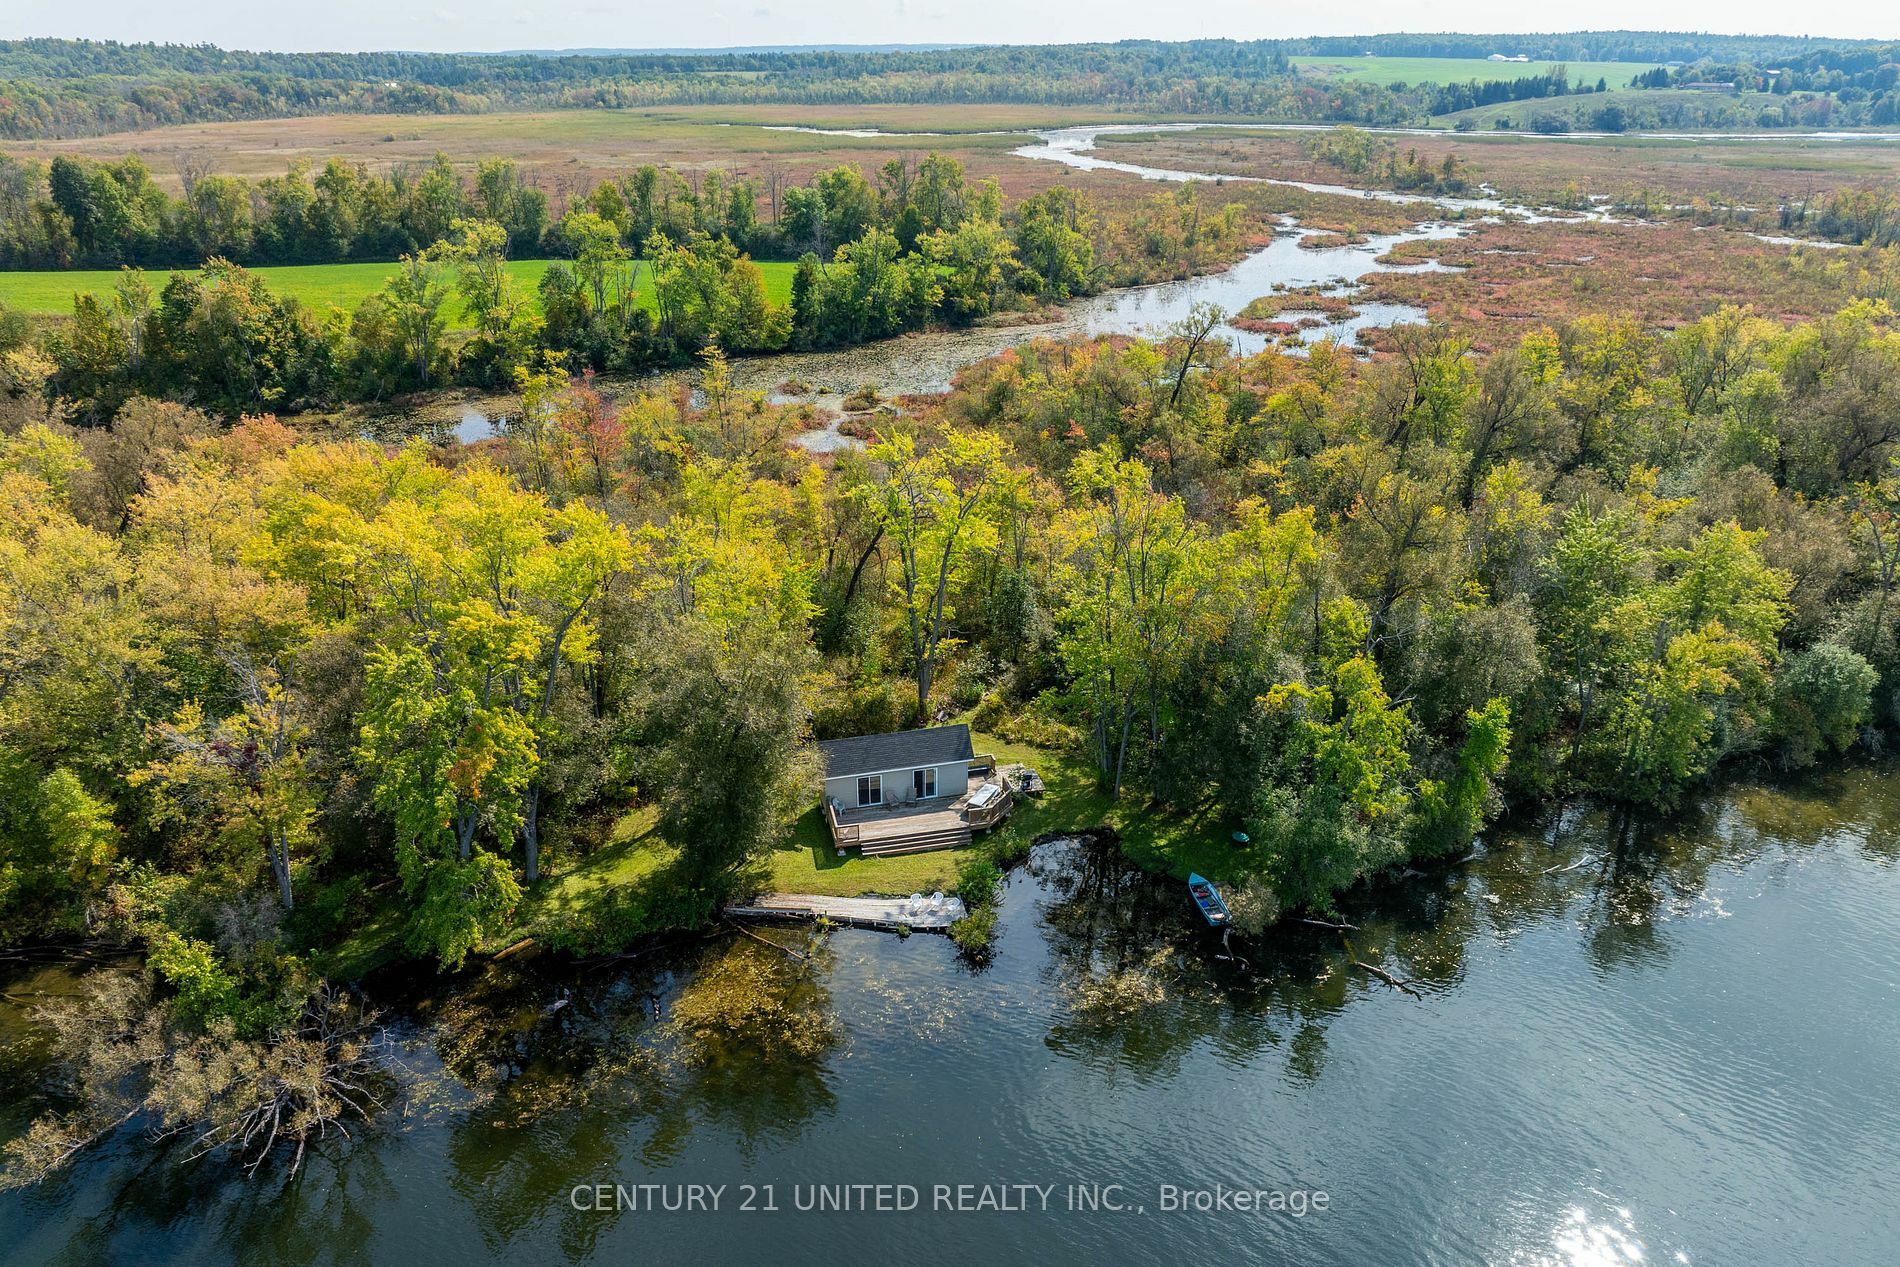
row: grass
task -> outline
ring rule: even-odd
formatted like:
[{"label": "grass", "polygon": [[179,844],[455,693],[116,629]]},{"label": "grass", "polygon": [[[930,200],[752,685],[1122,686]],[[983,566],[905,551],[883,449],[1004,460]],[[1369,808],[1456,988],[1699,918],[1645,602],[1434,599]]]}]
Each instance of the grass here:
[{"label": "grass", "polygon": [[762,862],[753,881],[760,890],[845,897],[954,890],[958,861],[976,849],[944,850],[882,858],[862,858],[852,854],[839,854],[832,846],[821,812],[815,806],[799,819],[791,839]]},{"label": "grass", "polygon": [[1478,129],[1495,128],[1499,118],[1507,118],[1518,129],[1530,129],[1535,118],[1546,115],[1569,119],[1578,130],[1591,130],[1590,120],[1596,112],[1614,104],[1629,113],[1653,107],[1659,114],[1661,132],[1718,127],[1717,121],[1735,112],[1750,121],[1764,108],[1785,108],[1789,99],[1766,93],[1702,92],[1679,88],[1641,89],[1618,87],[1613,80],[1609,92],[1496,103],[1434,118],[1434,126],[1453,126],[1466,121]]},{"label": "grass", "polygon": [[[190,124],[94,137],[25,141],[9,145],[10,152],[116,159],[130,152],[142,155],[161,184],[176,193],[180,189],[179,154],[216,152],[222,172],[250,177],[282,174],[293,161],[307,161],[318,171],[331,156],[383,170],[402,165],[426,165],[440,154],[466,173],[479,159],[506,154],[544,186],[583,190],[649,162],[689,167],[711,164],[763,178],[768,169],[802,177],[846,160],[872,167],[899,151],[947,150],[995,164],[1022,142],[1022,137],[984,133],[1095,121],[1103,117],[1148,118],[1148,113],[1096,108],[944,104],[841,105],[732,104],[641,109],[586,109],[458,115],[327,115]],[[758,123],[950,134],[892,140],[770,130]]]},{"label": "grass", "polygon": [[[181,163],[192,154],[216,154],[219,172],[250,178],[281,175],[296,161],[319,171],[333,157],[380,172],[426,166],[440,155],[468,178],[480,160],[502,154],[518,162],[525,178],[545,190],[577,196],[605,180],[622,178],[644,164],[670,165],[688,173],[713,167],[752,179],[761,191],[761,214],[769,213],[768,189],[808,181],[815,173],[848,162],[871,172],[890,159],[939,151],[959,157],[971,182],[997,177],[1009,202],[1059,184],[1075,183],[1075,172],[1060,165],[1017,158],[1011,152],[1023,144],[1022,130],[1117,119],[1148,121],[1181,117],[1175,113],[1092,106],[941,103],[843,104],[748,103],[639,109],[584,109],[461,115],[325,115],[191,124],[83,138],[54,138],[8,143],[7,152],[46,159],[61,153],[115,161],[128,154],[139,154],[162,187],[175,194],[182,190]],[[1113,197],[1148,197],[1154,192],[1139,177],[1103,172],[1092,175],[1088,185]],[[876,128],[888,133],[934,134],[878,137],[830,136],[758,126],[787,124],[831,128]]]},{"label": "grass", "polygon": [[324,977],[338,981],[356,981],[399,958],[407,911],[400,903],[388,902],[377,905],[370,917],[354,928],[349,935],[316,958],[316,966]]},{"label": "grass", "polygon": [[494,940],[506,943],[549,921],[585,913],[604,899],[620,894],[675,860],[678,851],[655,835],[656,812],[652,806],[641,806],[622,816],[614,825],[607,844],[570,866],[558,868],[554,875],[526,892],[515,914],[510,932]]},{"label": "grass", "polygon": [[[1563,65],[1571,82],[1583,81],[1592,85],[1601,77],[1613,88],[1626,86],[1635,75],[1653,69],[1655,63],[1603,62],[1494,62],[1481,58],[1302,56],[1293,59],[1295,67],[1312,68],[1333,77],[1367,81],[1377,84],[1461,83],[1471,81],[1506,81],[1542,75],[1554,66]],[[1511,56],[1517,49],[1500,47],[1499,52]]]},{"label": "grass", "polygon": [[[295,298],[318,313],[331,308],[350,312],[367,296],[377,291],[398,266],[392,263],[372,262],[297,266],[263,267],[252,270],[279,294]],[[70,315],[75,294],[90,292],[105,297],[118,279],[117,270],[39,271],[0,272],[0,303],[31,318]],[[787,262],[760,262],[768,296],[775,303],[789,302],[795,264]],[[507,263],[508,272],[524,287],[533,290],[552,261],[518,260]],[[643,269],[636,277],[639,303],[650,311],[653,307],[650,279]],[[163,287],[173,272],[155,269],[146,274],[155,291]],[[464,319],[458,297],[450,298],[450,323],[459,325]]]}]

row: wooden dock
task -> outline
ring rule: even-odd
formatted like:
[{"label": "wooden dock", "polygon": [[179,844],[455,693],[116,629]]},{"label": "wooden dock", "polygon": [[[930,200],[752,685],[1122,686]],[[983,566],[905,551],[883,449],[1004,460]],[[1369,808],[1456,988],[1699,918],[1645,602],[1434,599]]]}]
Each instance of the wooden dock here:
[{"label": "wooden dock", "polygon": [[845,925],[889,931],[945,931],[966,913],[961,900],[955,897],[945,898],[939,911],[932,912],[906,898],[853,898],[777,893],[762,895],[748,903],[726,907],[724,912],[728,917],[756,919],[783,919],[807,921],[823,918]]}]

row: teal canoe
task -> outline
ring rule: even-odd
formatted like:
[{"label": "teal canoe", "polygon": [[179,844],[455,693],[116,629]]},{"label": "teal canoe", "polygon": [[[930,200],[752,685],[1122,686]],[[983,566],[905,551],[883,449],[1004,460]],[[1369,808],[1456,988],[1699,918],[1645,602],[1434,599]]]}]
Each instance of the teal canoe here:
[{"label": "teal canoe", "polygon": [[1218,891],[1211,882],[1197,874],[1190,874],[1188,881],[1190,894],[1209,925],[1215,927],[1227,927],[1230,923],[1230,914]]}]

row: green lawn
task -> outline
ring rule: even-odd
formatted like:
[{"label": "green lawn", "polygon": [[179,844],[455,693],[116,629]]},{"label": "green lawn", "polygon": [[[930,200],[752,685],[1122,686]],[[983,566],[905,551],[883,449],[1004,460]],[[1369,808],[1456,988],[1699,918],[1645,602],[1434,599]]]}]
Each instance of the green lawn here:
[{"label": "green lawn", "polygon": [[517,936],[545,921],[585,912],[601,898],[621,892],[662,868],[677,856],[677,850],[654,835],[655,811],[648,805],[628,812],[617,821],[607,844],[591,854],[566,866],[556,859],[552,875],[526,891],[513,919]]},{"label": "green lawn", "polygon": [[[381,286],[396,268],[395,264],[375,262],[258,268],[254,270],[276,292],[290,296],[320,312],[332,308],[349,311]],[[75,293],[90,292],[104,296],[117,281],[117,270],[0,271],[0,303],[31,317],[70,316]],[[795,264],[787,262],[760,262],[768,295],[776,304],[789,302]],[[508,262],[508,271],[523,285],[531,290],[545,273],[550,260],[518,260]],[[644,268],[636,279],[640,305],[652,309],[652,292]],[[146,275],[154,290],[162,288],[172,273],[153,269]],[[451,299],[451,320],[461,321],[460,303]]]},{"label": "green lawn", "polygon": [[[1540,75],[1555,65],[1565,65],[1570,82],[1584,81],[1592,86],[1601,77],[1612,88],[1626,87],[1634,75],[1653,69],[1652,63],[1600,62],[1492,62],[1485,59],[1406,57],[1299,56],[1292,59],[1297,67],[1312,67],[1342,78],[1365,80],[1378,84],[1461,83],[1471,81],[1507,81]],[[1499,53],[1514,55],[1517,49],[1500,47]]]},{"label": "green lawn", "polygon": [[753,881],[761,891],[814,894],[833,896],[896,895],[954,889],[958,863],[974,849],[943,850],[884,858],[862,858],[852,854],[840,855],[832,846],[820,810],[815,806],[799,820],[790,841],[763,860]]},{"label": "green lawn", "polygon": [[316,966],[325,978],[337,981],[355,981],[399,958],[407,911],[400,903],[391,901],[378,905],[373,914],[359,924],[344,938],[315,957]]},{"label": "green lawn", "polygon": [[1631,112],[1652,106],[1672,121],[1665,130],[1707,126],[1703,120],[1738,110],[1749,120],[1765,108],[1783,109],[1788,99],[1767,93],[1705,93],[1681,88],[1659,89],[1616,88],[1613,80],[1611,91],[1601,94],[1575,95],[1487,105],[1435,118],[1433,126],[1458,124],[1467,121],[1482,132],[1494,129],[1500,116],[1510,118],[1517,130],[1531,132],[1531,122],[1542,114],[1576,119],[1579,130],[1589,130],[1591,116],[1611,104]]}]

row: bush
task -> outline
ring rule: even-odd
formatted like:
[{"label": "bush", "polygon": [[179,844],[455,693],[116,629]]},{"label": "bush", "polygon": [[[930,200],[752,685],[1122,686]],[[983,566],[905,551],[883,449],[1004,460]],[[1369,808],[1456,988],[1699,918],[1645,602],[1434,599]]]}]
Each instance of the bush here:
[{"label": "bush", "polygon": [[951,926],[950,937],[965,952],[979,953],[988,947],[994,936],[997,919],[997,900],[1003,872],[989,858],[979,853],[974,853],[959,861],[956,889],[967,910],[966,917]]},{"label": "bush", "polygon": [[1879,676],[1865,658],[1838,643],[1827,642],[1816,645],[1791,658],[1777,680],[1773,714],[1775,731],[1782,741],[1788,762],[1797,766],[1811,765],[1823,748],[1841,752],[1852,745],[1861,725],[1867,721],[1872,712],[1872,694]]},{"label": "bush", "polygon": [[996,662],[980,648],[973,648],[957,663],[949,691],[950,700],[960,711],[974,708],[983,698],[987,687],[996,681],[999,671]]},{"label": "bush", "polygon": [[985,693],[977,703],[971,715],[970,724],[974,729],[987,733],[1000,734],[1000,728],[1006,720],[1008,704],[1004,694],[999,688]]},{"label": "bush", "polygon": [[1004,711],[1000,699],[996,705],[979,709],[988,720],[976,724],[978,729],[995,735],[1009,742],[1055,751],[1071,750],[1080,743],[1080,733],[1073,727],[1039,713],[1032,707],[1013,713]]},{"label": "bush", "polygon": [[952,925],[948,933],[952,940],[964,951],[974,955],[987,951],[994,938],[997,920],[997,913],[993,905],[979,910],[972,910],[962,919]]},{"label": "bush", "polygon": [[901,729],[915,705],[911,695],[895,684],[885,679],[873,679],[861,683],[841,698],[835,697],[814,709],[812,719],[814,737],[821,740],[869,734],[881,734]]},{"label": "bush", "polygon": [[1281,912],[1281,907],[1277,894],[1264,879],[1256,876],[1247,878],[1237,886],[1230,886],[1224,896],[1235,929],[1243,934],[1256,935],[1277,920]]}]

